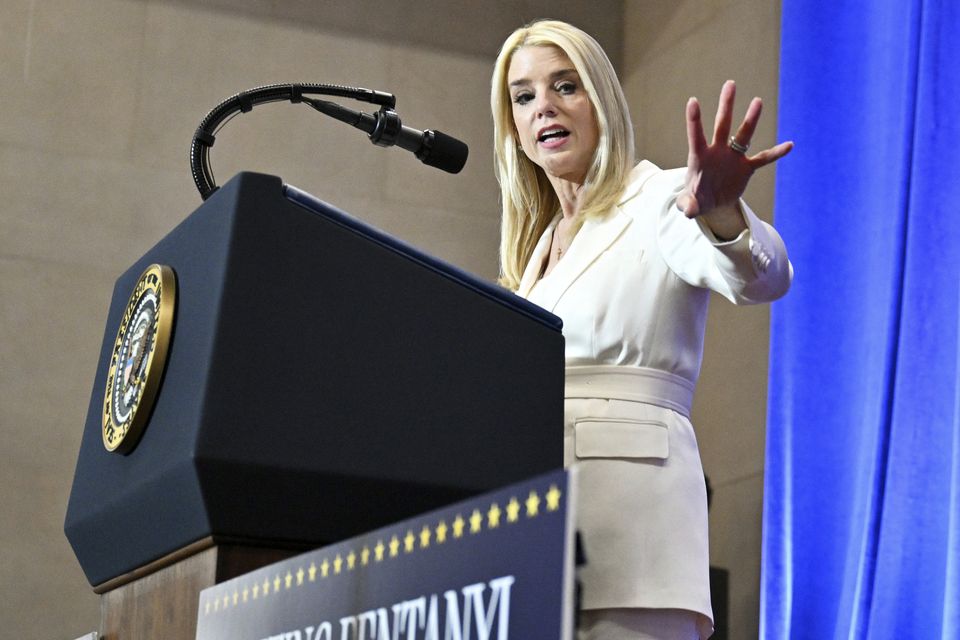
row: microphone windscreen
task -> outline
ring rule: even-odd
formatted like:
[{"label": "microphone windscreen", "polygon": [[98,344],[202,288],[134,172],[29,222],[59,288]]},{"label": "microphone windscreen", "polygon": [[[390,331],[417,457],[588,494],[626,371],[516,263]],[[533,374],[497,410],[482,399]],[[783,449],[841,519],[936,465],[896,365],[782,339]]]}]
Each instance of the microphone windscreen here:
[{"label": "microphone windscreen", "polygon": [[467,145],[461,141],[439,131],[431,131],[431,142],[429,151],[419,158],[424,163],[450,173],[459,173],[465,165],[469,151]]}]

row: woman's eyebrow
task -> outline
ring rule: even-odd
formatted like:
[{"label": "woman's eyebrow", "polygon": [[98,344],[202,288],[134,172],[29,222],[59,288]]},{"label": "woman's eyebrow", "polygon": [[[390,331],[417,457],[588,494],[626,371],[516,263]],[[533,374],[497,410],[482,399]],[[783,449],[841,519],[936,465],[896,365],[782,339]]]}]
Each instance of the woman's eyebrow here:
[{"label": "woman's eyebrow", "polygon": [[[550,74],[550,80],[553,81],[570,76],[577,76],[577,71],[573,68],[568,68],[555,71]],[[531,84],[530,80],[526,78],[520,78],[509,83],[510,87],[522,86]]]}]

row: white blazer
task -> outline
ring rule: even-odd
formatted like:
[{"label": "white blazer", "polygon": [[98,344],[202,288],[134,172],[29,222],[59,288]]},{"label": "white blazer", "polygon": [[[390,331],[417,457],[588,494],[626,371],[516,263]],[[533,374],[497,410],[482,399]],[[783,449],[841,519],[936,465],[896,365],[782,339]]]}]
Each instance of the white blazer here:
[{"label": "white blazer", "polygon": [[588,563],[580,572],[584,608],[636,607],[688,609],[702,614],[705,634],[711,625],[705,484],[695,437],[689,421],[689,407],[700,366],[710,289],[739,304],[772,301],[789,289],[793,271],[780,236],[741,202],[747,229],[731,242],[719,242],[700,220],[688,220],[674,205],[683,187],[684,169],[664,171],[644,160],[634,169],[620,205],[605,218],[585,222],[562,259],[548,276],[538,280],[559,215],[543,233],[521,280],[518,294],[563,318],[566,343],[567,385],[564,432],[566,464],[578,464],[578,521]]}]

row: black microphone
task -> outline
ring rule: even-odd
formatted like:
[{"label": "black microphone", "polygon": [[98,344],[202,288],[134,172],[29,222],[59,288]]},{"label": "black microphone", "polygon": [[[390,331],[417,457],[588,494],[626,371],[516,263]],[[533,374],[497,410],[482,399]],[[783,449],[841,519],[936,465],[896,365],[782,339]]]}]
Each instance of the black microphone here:
[{"label": "black microphone", "polygon": [[468,155],[468,148],[466,144],[457,139],[438,131],[430,130],[422,131],[402,125],[398,114],[391,109],[383,108],[373,115],[352,110],[329,101],[304,98],[303,101],[318,111],[366,132],[373,143],[383,147],[396,145],[411,152],[424,163],[450,173],[458,173],[465,165]]}]

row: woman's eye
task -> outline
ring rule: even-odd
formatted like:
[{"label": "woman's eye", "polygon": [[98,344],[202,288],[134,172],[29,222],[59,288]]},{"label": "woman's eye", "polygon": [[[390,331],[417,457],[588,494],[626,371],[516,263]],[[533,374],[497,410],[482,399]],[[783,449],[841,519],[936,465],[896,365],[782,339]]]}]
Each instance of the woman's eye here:
[{"label": "woman's eye", "polygon": [[527,103],[533,99],[533,94],[525,92],[517,94],[514,98],[514,102],[519,105],[523,105]]},{"label": "woman's eye", "polygon": [[577,88],[576,84],[572,82],[564,82],[557,85],[557,91],[563,95],[567,95],[575,93]]}]

